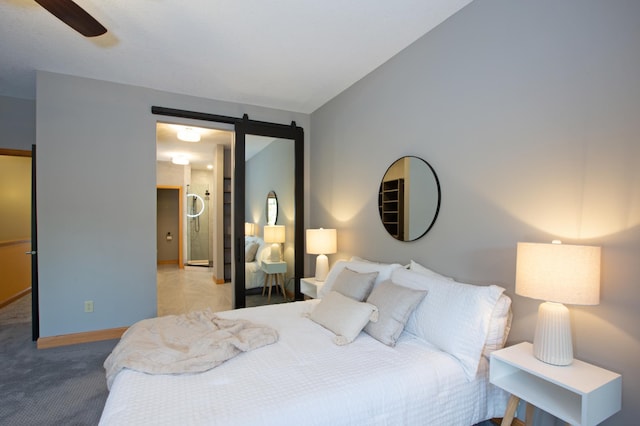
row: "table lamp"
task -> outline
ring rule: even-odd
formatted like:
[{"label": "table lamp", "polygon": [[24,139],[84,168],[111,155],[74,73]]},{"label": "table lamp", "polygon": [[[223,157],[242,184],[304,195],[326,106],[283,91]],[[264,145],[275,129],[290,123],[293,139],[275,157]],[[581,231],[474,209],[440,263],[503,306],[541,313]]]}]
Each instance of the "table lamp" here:
[{"label": "table lamp", "polygon": [[539,306],[533,346],[534,356],[545,363],[561,366],[571,365],[573,358],[573,350],[569,310],[562,304],[595,305],[599,303],[600,263],[601,247],[562,244],[555,240],[552,244],[534,243],[517,243],[516,283],[515,290],[516,294],[546,301]]},{"label": "table lamp", "polygon": [[332,254],[337,252],[337,234],[336,229],[321,229],[307,229],[306,234],[306,251],[310,254],[317,254],[315,272],[315,280],[321,282],[325,280],[329,270],[327,254]]},{"label": "table lamp", "polygon": [[270,261],[275,262],[279,262],[281,259],[281,249],[280,244],[285,242],[285,225],[264,225],[264,241],[267,243],[272,243],[270,257]]},{"label": "table lamp", "polygon": [[245,232],[244,230],[245,236],[254,236],[255,234],[255,223],[253,223],[245,222]]}]

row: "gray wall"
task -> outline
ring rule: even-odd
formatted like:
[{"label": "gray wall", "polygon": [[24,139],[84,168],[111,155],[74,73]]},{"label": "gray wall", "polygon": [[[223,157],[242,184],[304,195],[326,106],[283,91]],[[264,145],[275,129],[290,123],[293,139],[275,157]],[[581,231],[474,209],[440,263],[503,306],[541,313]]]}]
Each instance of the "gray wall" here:
[{"label": "gray wall", "polygon": [[[502,285],[513,298],[514,320],[510,343],[533,339],[538,301],[513,295],[517,241],[547,242],[557,237],[565,242],[603,246],[601,298],[600,306],[571,306],[577,358],[623,373],[623,410],[605,423],[609,425],[635,425],[640,417],[640,292],[638,286],[640,279],[640,80],[640,2],[591,0],[537,1],[476,0],[424,37],[312,114],[310,226],[337,227],[339,253],[330,257],[330,262],[353,255],[405,263],[412,259],[459,280],[473,283]],[[397,158],[411,154],[427,159],[439,175],[443,193],[440,215],[432,231],[415,243],[399,243],[386,234],[379,220],[376,204],[379,182],[388,166]]]},{"label": "gray wall", "polygon": [[[155,105],[239,117],[246,113],[253,119],[287,124],[294,120],[308,131],[308,115],[185,96],[107,82],[45,72],[37,72],[36,128],[38,152],[37,162],[40,300],[40,329],[42,337],[125,326],[156,314],[156,121],[163,117],[151,115],[151,106]],[[83,313],[84,300],[94,300],[94,313]]]},{"label": "gray wall", "polygon": [[10,97],[0,96],[0,148],[24,150],[31,150],[31,145],[35,143],[35,113],[36,105],[34,100],[30,100]]}]

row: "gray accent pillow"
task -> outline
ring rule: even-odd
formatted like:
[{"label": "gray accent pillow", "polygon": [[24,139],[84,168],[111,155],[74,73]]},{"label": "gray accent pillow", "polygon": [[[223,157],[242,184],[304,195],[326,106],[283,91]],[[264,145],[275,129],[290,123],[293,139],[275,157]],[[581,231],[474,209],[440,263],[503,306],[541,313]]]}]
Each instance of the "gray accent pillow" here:
[{"label": "gray accent pillow", "polygon": [[364,301],[370,294],[379,272],[359,273],[350,269],[345,267],[335,279],[332,290],[340,293],[345,296],[349,297],[360,302]]},{"label": "gray accent pillow", "polygon": [[245,247],[245,262],[253,262],[255,259],[255,257],[259,247],[259,244],[258,244],[254,242],[250,242],[252,243],[248,243]]},{"label": "gray accent pillow", "polygon": [[381,342],[389,346],[394,346],[411,314],[427,293],[427,291],[412,289],[395,284],[390,279],[381,283],[374,288],[367,300],[368,303],[378,307],[378,320],[376,323],[370,322],[365,326],[364,331]]}]

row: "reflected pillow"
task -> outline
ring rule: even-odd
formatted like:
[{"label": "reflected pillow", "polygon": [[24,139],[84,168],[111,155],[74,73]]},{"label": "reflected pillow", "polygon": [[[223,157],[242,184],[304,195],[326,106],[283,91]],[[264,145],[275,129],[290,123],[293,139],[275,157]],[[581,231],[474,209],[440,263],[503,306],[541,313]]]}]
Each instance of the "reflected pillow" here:
[{"label": "reflected pillow", "polygon": [[367,299],[367,303],[370,303],[378,308],[378,322],[369,322],[365,327],[364,331],[379,341],[385,344],[393,347],[402,332],[409,317],[416,307],[426,295],[427,291],[412,289],[394,284],[390,279],[383,282],[375,288]]},{"label": "reflected pillow", "polygon": [[354,271],[346,267],[337,276],[333,284],[333,291],[336,291],[346,296],[358,301],[364,301],[370,294],[374,284],[375,280],[378,276],[378,272],[360,273]]},{"label": "reflected pillow", "polygon": [[255,261],[256,254],[258,250],[259,246],[259,244],[255,242],[251,242],[245,245],[245,262],[249,263]]},{"label": "reflected pillow", "polygon": [[336,335],[333,340],[337,345],[345,345],[352,342],[369,322],[377,320],[378,311],[377,307],[368,303],[358,302],[335,291],[331,291],[326,295],[309,315],[310,319],[331,331]]}]

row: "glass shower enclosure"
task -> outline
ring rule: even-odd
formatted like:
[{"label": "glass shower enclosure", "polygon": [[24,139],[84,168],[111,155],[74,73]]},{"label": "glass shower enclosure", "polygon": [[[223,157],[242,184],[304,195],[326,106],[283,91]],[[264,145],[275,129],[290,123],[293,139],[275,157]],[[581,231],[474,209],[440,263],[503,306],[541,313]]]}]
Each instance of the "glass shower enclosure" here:
[{"label": "glass shower enclosure", "polygon": [[210,193],[207,184],[196,184],[187,185],[186,205],[187,227],[187,266],[213,267],[213,263],[210,251]]}]

